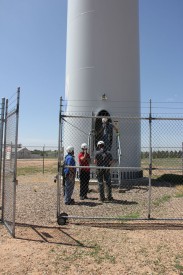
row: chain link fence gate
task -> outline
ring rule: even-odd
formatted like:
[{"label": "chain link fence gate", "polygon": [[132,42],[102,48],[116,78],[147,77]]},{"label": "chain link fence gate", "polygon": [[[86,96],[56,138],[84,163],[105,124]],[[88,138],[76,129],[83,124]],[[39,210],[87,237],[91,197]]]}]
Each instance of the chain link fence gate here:
[{"label": "chain link fence gate", "polygon": [[[0,106],[0,212],[2,209],[2,190],[1,186],[2,176],[2,163],[3,157],[2,159],[3,149],[3,138],[4,122],[4,118],[5,102],[5,98],[2,98],[2,100]],[[1,212],[0,219],[1,221],[2,219],[2,214]]]},{"label": "chain link fence gate", "polygon": [[[113,131],[113,137],[111,151],[113,162],[111,166],[106,168],[105,164],[99,169],[110,171],[112,195],[112,199],[107,197],[110,189],[106,178],[102,178],[104,189],[105,198],[102,202],[101,197],[101,184],[99,179],[98,170],[94,161],[97,152],[96,129],[96,121],[101,119],[101,117],[78,114],[70,114],[62,112],[62,100],[61,98],[59,121],[59,139],[58,146],[59,150],[58,167],[59,172],[57,190],[57,218],[59,224],[64,224],[68,218],[73,219],[127,220],[166,219],[183,219],[183,186],[182,143],[181,139],[183,132],[183,118],[152,117],[151,114],[147,117],[121,117],[123,116],[110,117],[111,122],[118,121],[118,123],[124,130],[124,136],[118,136]],[[64,185],[66,178],[63,177],[63,166],[64,156],[67,154],[66,149],[69,145],[74,146],[75,166],[76,171],[74,189],[71,182],[70,199],[70,203],[66,202]],[[77,143],[77,140],[87,143],[91,159],[90,166],[90,176],[89,187],[86,188],[87,192],[83,199],[81,195],[81,170],[89,167],[79,165],[78,156],[81,151],[80,147],[81,143]],[[131,129],[134,129],[133,139],[130,138]],[[65,169],[70,168],[74,168],[70,165],[65,165]],[[84,183],[87,185],[87,178]]]},{"label": "chain link fence gate", "polygon": [[6,99],[5,122],[4,144],[3,163],[3,169],[2,192],[2,220],[8,230],[13,237],[15,237],[15,221],[16,199],[16,195],[17,173],[17,154],[18,132],[18,126],[19,110],[20,88],[18,88],[17,93],[10,100]]}]

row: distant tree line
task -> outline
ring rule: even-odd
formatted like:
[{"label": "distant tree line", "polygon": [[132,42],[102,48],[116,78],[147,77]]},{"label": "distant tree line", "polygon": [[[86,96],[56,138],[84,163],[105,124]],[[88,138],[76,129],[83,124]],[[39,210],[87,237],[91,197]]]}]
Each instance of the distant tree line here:
[{"label": "distant tree line", "polygon": [[46,151],[36,149],[34,150],[32,150],[31,153],[35,155],[38,155],[43,157],[44,155],[44,157],[53,158],[58,156],[58,150],[44,150]]},{"label": "distant tree line", "polygon": [[[152,153],[152,157],[153,159],[158,158],[182,158],[183,156],[183,152],[181,150],[177,151],[176,150],[174,151],[161,151],[157,150],[159,151],[153,151]],[[148,158],[149,156],[149,151],[144,151],[146,152],[141,152],[141,156],[142,160],[144,158]]]},{"label": "distant tree line", "polygon": [[[158,158],[182,158],[183,156],[183,152],[181,150],[177,151],[169,151],[159,150],[157,151],[153,151],[152,153],[152,157],[153,159]],[[33,154],[38,155],[42,157],[44,156],[45,157],[49,158],[54,158],[58,156],[58,150],[44,150],[46,151],[36,149],[30,152]],[[146,152],[141,152],[141,157],[142,159],[150,157],[149,156],[149,151],[144,151]]]}]

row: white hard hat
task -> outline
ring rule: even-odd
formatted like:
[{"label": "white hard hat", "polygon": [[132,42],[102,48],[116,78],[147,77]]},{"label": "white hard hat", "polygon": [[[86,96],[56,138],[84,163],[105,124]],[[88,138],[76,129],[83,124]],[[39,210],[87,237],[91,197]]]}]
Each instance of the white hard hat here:
[{"label": "white hard hat", "polygon": [[74,151],[74,147],[72,146],[68,146],[66,149],[67,153],[72,153]]},{"label": "white hard hat", "polygon": [[102,141],[98,141],[97,146],[102,145],[104,145],[104,142]]},{"label": "white hard hat", "polygon": [[104,117],[102,119],[103,124],[104,123],[106,123],[108,119]]},{"label": "white hard hat", "polygon": [[87,149],[88,147],[89,146],[85,143],[82,143],[81,145],[81,149]]}]

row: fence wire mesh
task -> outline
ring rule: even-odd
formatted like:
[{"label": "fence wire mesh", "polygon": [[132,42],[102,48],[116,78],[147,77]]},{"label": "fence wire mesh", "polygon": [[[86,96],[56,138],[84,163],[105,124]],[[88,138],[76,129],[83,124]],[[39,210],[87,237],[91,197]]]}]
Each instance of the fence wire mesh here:
[{"label": "fence wire mesh", "polygon": [[4,148],[3,167],[3,186],[2,209],[2,219],[4,223],[12,235],[13,237],[15,234],[15,218],[16,196],[16,184],[17,162],[17,149],[18,127],[18,123],[19,101],[19,96],[20,90],[19,92],[19,88],[17,94],[13,96],[10,100],[6,100],[5,124]]},{"label": "fence wire mesh", "polygon": [[[62,162],[66,156],[64,166],[61,166],[59,174],[60,178],[58,188],[58,210],[57,215],[61,212],[67,214],[70,218],[99,219],[183,219],[183,150],[182,146],[183,123],[183,119],[179,117],[151,117],[147,116],[137,117],[124,117],[120,116],[110,117],[109,123],[115,124],[117,130],[111,126],[111,133],[108,138],[110,145],[107,149],[106,142],[105,131],[102,125],[102,117],[92,116],[88,116],[76,113],[72,114],[62,113],[60,122],[61,132],[59,141],[61,150]],[[83,143],[87,143],[87,155],[81,147]],[[98,141],[104,141],[104,147],[97,146]],[[105,164],[105,158],[111,159],[111,164],[107,159]],[[74,149],[74,153],[67,152]],[[99,130],[103,135],[99,136]]]},{"label": "fence wire mesh", "polygon": [[31,174],[42,173],[51,173],[57,174],[58,151],[58,146],[48,146],[50,145],[44,146],[34,146],[26,145],[24,146],[20,145],[20,149],[19,147],[17,152],[18,166],[18,175],[23,175],[27,173],[33,173]]}]

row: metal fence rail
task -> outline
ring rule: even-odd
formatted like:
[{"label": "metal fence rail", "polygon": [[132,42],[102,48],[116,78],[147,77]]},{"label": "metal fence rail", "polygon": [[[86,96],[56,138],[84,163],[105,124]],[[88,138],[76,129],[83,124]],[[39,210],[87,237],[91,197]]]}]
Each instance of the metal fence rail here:
[{"label": "metal fence rail", "polygon": [[15,221],[16,199],[16,186],[17,180],[16,176],[17,172],[17,155],[18,127],[19,107],[20,89],[18,88],[17,94],[10,99],[11,100],[6,100],[5,123],[4,145],[3,166],[3,179],[2,210],[2,218],[3,222],[9,231],[12,236],[15,236]]}]

